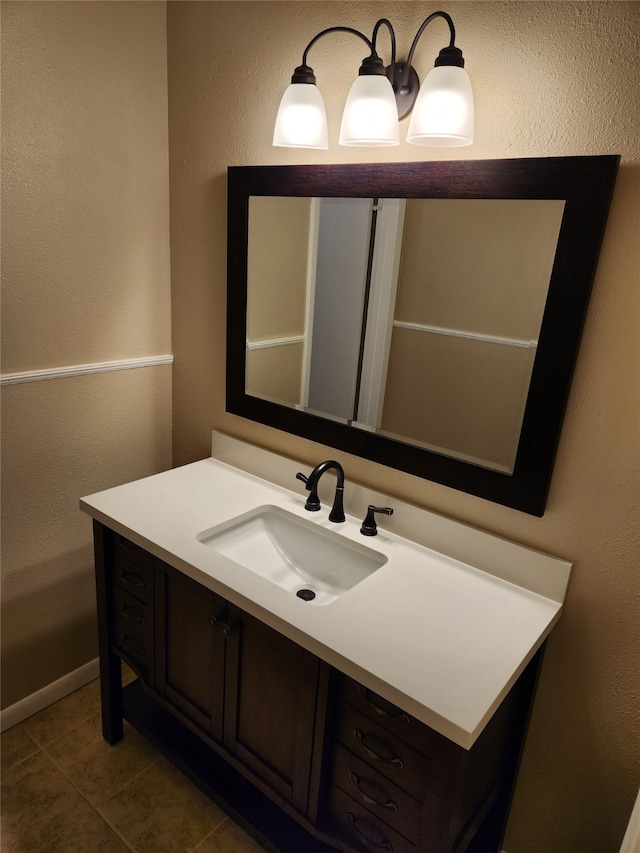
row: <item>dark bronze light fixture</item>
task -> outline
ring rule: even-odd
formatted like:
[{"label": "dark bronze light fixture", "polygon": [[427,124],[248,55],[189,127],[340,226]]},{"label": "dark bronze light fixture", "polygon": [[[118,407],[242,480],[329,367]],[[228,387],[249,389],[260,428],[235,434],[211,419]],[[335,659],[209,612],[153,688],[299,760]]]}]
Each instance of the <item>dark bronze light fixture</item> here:
[{"label": "dark bronze light fixture", "polygon": [[[339,143],[346,146],[388,146],[400,144],[398,121],[412,114],[406,140],[414,144],[434,146],[462,146],[472,144],[474,119],[473,96],[469,78],[465,70],[462,52],[455,44],[455,29],[451,16],[438,10],[427,17],[415,35],[406,61],[397,63],[395,31],[389,20],[384,17],[375,23],[371,40],[354,28],[338,26],[323,30],[310,41],[304,51],[301,65],[296,68],[279,107],[273,139],[273,146],[325,149],[329,147],[326,114],[313,70],[307,63],[308,53],[315,43],[325,35],[335,32],[351,33],[364,41],[371,53],[364,59],[348,96],[342,118]],[[436,18],[443,18],[449,26],[450,42],[440,52],[422,87],[412,62],[417,43],[428,24]],[[386,68],[376,49],[378,33],[382,25],[388,28],[391,41],[391,62]]]}]

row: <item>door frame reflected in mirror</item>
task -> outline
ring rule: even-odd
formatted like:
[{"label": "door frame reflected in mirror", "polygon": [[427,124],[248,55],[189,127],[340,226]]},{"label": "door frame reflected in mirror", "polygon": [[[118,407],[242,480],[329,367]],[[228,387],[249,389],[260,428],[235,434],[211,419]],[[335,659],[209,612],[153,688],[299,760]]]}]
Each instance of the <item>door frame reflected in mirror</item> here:
[{"label": "door frame reflected in mirror", "polygon": [[[388,164],[262,167],[229,167],[228,177],[227,411],[244,417],[534,515],[543,514],[575,360],[619,162],[618,155],[531,159]],[[247,322],[247,275],[249,199],[254,196],[365,198],[552,199],[566,202],[513,473],[508,474],[428,450],[423,447],[334,421],[245,393]]]}]

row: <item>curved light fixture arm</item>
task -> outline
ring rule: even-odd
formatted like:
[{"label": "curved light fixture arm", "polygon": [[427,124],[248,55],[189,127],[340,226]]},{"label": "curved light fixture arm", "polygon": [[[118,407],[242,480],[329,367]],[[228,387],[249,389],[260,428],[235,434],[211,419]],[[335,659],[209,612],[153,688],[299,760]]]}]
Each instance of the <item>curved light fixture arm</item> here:
[{"label": "curved light fixture arm", "polygon": [[[418,42],[428,25],[436,18],[442,18],[447,22],[450,32],[450,39],[449,46],[443,50],[435,64],[457,64],[464,66],[461,52],[455,46],[455,29],[452,18],[446,12],[436,11],[428,16],[423,22],[416,33],[410,48],[406,62],[396,63],[392,60],[391,65],[387,67],[386,72],[392,84],[398,105],[399,118],[403,119],[411,113],[416,100],[420,84],[418,76],[411,64]],[[444,63],[442,63],[443,54],[445,54]],[[453,59],[450,58],[453,51]]]},{"label": "curved light fixture arm", "polygon": [[455,47],[455,28],[452,19],[446,12],[440,11],[436,11],[427,17],[418,30],[412,42],[406,62],[407,66],[411,65],[414,53],[418,42],[424,31],[431,21],[438,17],[442,17],[447,21],[451,34],[449,47]]},{"label": "curved light fixture arm", "polygon": [[318,33],[308,44],[305,49],[303,54],[302,65],[306,66],[308,52],[315,43],[327,34],[335,32],[347,32],[356,35],[364,41],[373,55],[376,55],[374,43],[367,38],[363,33],[353,28],[340,26],[328,28]]},{"label": "curved light fixture arm", "polygon": [[[411,114],[417,101],[419,109],[413,113],[407,136],[409,142],[422,145],[469,145],[473,140],[473,97],[461,50],[455,46],[455,28],[451,16],[443,11],[435,11],[424,20],[415,34],[406,61],[397,61],[395,31],[387,17],[376,22],[370,39],[357,29],[344,26],[329,27],[316,34],[305,47],[300,65],[294,69],[291,84],[282,97],[276,121],[273,144],[277,146],[326,149],[328,145],[326,112],[316,82],[314,71],[307,63],[310,50],[324,36],[334,33],[346,33],[356,36],[367,46],[369,54],[362,60],[357,77],[350,90],[343,115],[339,141],[341,145],[371,146],[398,145],[398,121]],[[445,19],[450,31],[450,43],[440,51],[423,87],[411,63],[419,41],[427,26],[436,18]],[[391,60],[387,68],[377,52],[377,41],[381,27],[386,27],[390,37]]]},{"label": "curved light fixture arm", "polygon": [[391,65],[394,66],[396,62],[396,41],[395,32],[391,23],[388,19],[382,18],[376,22],[372,36],[372,42],[373,52],[376,53],[376,44],[378,32],[382,25],[386,25],[389,31],[391,46]]}]

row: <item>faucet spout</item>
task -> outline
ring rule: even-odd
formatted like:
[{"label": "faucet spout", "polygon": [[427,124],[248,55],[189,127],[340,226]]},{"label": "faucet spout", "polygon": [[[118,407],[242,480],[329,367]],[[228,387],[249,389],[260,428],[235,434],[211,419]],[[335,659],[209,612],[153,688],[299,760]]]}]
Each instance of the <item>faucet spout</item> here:
[{"label": "faucet spout", "polygon": [[295,476],[305,483],[306,489],[311,493],[304,507],[309,511],[316,511],[320,509],[320,504],[317,493],[318,483],[321,477],[327,470],[334,469],[337,475],[337,483],[333,506],[329,516],[330,521],[339,523],[345,521],[345,517],[343,505],[344,483],[345,476],[343,467],[340,463],[334,460],[328,460],[317,465],[308,477],[299,473]]}]

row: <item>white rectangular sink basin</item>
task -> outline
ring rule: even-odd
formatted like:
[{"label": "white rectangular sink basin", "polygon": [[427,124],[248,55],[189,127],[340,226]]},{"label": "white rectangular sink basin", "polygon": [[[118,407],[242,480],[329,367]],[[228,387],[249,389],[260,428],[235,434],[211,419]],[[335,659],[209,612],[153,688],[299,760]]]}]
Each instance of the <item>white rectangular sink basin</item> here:
[{"label": "white rectangular sink basin", "polygon": [[198,541],[238,564],[305,600],[315,604],[328,604],[372,574],[387,562],[387,557],[362,544],[356,543],[318,525],[301,519],[275,506],[261,506],[241,516],[197,534]]}]

